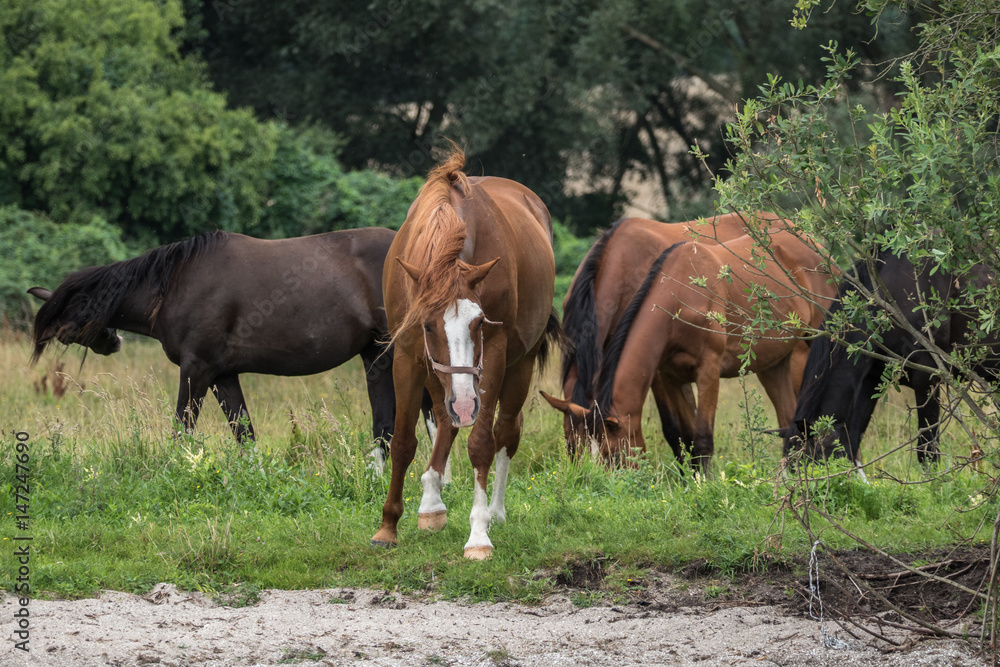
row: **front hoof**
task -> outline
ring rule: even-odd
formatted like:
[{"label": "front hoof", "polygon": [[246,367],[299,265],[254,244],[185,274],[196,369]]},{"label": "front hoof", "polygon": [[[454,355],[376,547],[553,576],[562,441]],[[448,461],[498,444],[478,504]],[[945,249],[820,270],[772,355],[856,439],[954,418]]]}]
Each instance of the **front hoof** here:
[{"label": "front hoof", "polygon": [[397,540],[395,531],[388,530],[382,527],[371,540],[371,546],[379,548],[391,548],[397,546]]},{"label": "front hoof", "polygon": [[464,551],[464,557],[467,559],[481,561],[490,559],[492,554],[493,548],[490,546],[476,546],[472,547],[466,547]]},{"label": "front hoof", "polygon": [[418,528],[422,530],[438,531],[444,528],[446,524],[447,509],[438,511],[421,513],[418,514]]}]

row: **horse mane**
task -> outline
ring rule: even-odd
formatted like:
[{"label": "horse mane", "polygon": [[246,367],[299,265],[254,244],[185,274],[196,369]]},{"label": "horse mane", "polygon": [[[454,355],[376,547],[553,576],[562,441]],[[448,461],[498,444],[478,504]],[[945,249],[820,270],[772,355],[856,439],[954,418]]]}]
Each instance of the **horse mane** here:
[{"label": "horse mane", "polygon": [[604,231],[590,249],[582,262],[574,284],[565,305],[562,324],[565,342],[562,358],[562,384],[566,382],[571,366],[577,365],[578,378],[573,392],[572,401],[582,406],[587,406],[592,396],[603,350],[596,340],[598,325],[594,289],[594,285],[608,242],[625,218],[621,218]]},{"label": "horse mane", "polygon": [[392,331],[392,341],[409,328],[421,323],[427,313],[443,309],[458,298],[460,272],[468,266],[458,259],[466,241],[466,226],[451,202],[452,189],[457,188],[467,196],[471,196],[471,189],[467,176],[462,170],[465,164],[465,153],[454,144],[446,160],[431,170],[417,197],[416,205],[408,219],[414,225],[403,260],[422,269],[419,283],[405,315]]},{"label": "horse mane", "polygon": [[84,268],[67,276],[36,314],[33,332],[34,349],[31,360],[33,365],[45,350],[48,340],[42,340],[43,334],[63,313],[69,306],[79,304],[84,317],[78,342],[86,346],[93,342],[101,330],[106,329],[126,297],[144,282],[150,286],[150,298],[146,313],[154,320],[178,270],[187,263],[214,249],[228,239],[229,233],[221,231],[213,231],[182,241],[152,249],[134,258],[106,265]]},{"label": "horse mane", "polygon": [[619,362],[632,325],[638,314],[642,305],[669,254],[686,242],[677,242],[662,252],[653,263],[645,279],[630,302],[610,340],[605,358],[605,362],[600,371],[598,379],[598,388],[597,405],[601,414],[608,415],[612,404],[614,380]]},{"label": "horse mane", "polygon": [[[847,347],[834,342],[829,336],[819,336],[811,342],[803,374],[803,380],[794,416],[795,423],[805,420],[811,421],[817,417],[821,402],[829,388],[830,378],[833,371],[847,356]],[[861,260],[854,265],[853,272],[858,282],[867,290],[872,290],[874,285],[868,262]],[[844,297],[855,289],[854,285],[846,279],[838,288],[838,299],[830,309],[830,316],[841,309]],[[875,259],[876,264],[884,261],[884,253],[880,253]]]}]

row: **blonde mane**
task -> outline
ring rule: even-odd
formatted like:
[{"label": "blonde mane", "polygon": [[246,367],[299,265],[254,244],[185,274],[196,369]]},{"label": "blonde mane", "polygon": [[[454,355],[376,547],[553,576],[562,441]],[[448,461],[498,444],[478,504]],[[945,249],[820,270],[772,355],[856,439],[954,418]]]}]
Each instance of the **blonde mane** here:
[{"label": "blonde mane", "polygon": [[451,203],[451,190],[456,187],[468,196],[471,190],[466,174],[461,171],[465,163],[465,155],[461,149],[454,145],[448,158],[429,172],[428,177],[417,198],[417,203],[407,222],[413,226],[402,260],[423,270],[404,317],[392,329],[393,342],[403,332],[414,326],[420,325],[428,313],[441,310],[458,298],[460,272],[465,264],[459,260],[466,238],[466,226]]}]

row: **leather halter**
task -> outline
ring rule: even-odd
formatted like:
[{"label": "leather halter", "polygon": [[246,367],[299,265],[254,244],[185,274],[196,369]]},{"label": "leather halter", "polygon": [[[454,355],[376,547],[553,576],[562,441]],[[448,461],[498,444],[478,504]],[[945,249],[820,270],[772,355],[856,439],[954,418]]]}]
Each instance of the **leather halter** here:
[{"label": "leather halter", "polygon": [[[471,374],[478,380],[480,379],[483,366],[483,358],[485,350],[484,346],[482,329],[480,332],[480,350],[479,361],[476,367],[468,366],[452,366],[441,364],[432,358],[427,341],[427,335],[426,330],[423,332],[425,348],[425,354],[433,370],[446,374]],[[503,322],[496,322],[489,320],[484,317],[484,324],[501,325]]]}]

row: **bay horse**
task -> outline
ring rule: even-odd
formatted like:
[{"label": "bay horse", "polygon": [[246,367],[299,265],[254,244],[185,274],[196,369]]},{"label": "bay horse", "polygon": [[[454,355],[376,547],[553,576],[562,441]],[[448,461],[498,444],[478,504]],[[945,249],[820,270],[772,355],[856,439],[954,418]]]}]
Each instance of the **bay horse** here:
[{"label": "bay horse", "polygon": [[188,430],[194,429],[207,390],[213,390],[238,441],[255,438],[238,375],[249,372],[286,376],[306,375],[329,370],[358,355],[362,356],[373,421],[373,436],[383,450],[391,437],[395,413],[390,351],[383,349],[389,335],[381,291],[382,265],[395,234],[391,229],[367,228],[278,240],[264,240],[219,230],[153,249],[137,257],[108,265],[86,268],[69,275],[53,292],[37,286],[28,291],[44,302],[34,320],[32,365],[36,362],[50,342],[76,343],[106,356],[122,347],[118,329],[158,339],[169,360],[181,368],[175,419]]},{"label": "bay horse", "polygon": [[[820,326],[835,292],[819,256],[808,243],[787,228],[769,231],[765,245],[750,235],[719,245],[683,241],[670,247],[657,258],[613,333],[598,379],[598,395],[593,407],[583,414],[605,460],[616,461],[634,451],[646,450],[640,422],[644,401],[657,372],[677,414],[681,436],[691,452],[693,465],[707,472],[714,449],[714,421],[721,377],[737,377],[743,364],[741,356],[749,355],[748,371],[756,373],[775,409],[779,427],[790,423],[796,400],[796,369],[801,369],[809,348],[801,335]],[[681,396],[681,386],[694,382],[697,390],[697,410]],[[762,313],[787,326],[767,327],[757,321]]]},{"label": "bay horse", "polygon": [[[676,243],[697,240],[703,243],[723,243],[746,235],[749,229],[763,230],[783,228],[789,222],[770,212],[743,213],[737,212],[681,223],[665,223],[642,218],[624,218],[617,221],[599,236],[577,270],[564,301],[562,325],[565,338],[562,359],[563,400],[540,392],[550,405],[563,413],[567,452],[574,458],[583,451],[582,445],[588,441],[587,428],[582,414],[593,403],[597,393],[597,378],[610,337],[658,255]],[[656,373],[651,388],[660,418],[665,439],[679,459],[683,457],[681,437],[667,391]],[[693,400],[689,386],[685,384],[685,400],[690,404]]]},{"label": "bay horse", "polygon": [[[374,546],[394,546],[397,542],[397,524],[403,513],[403,485],[417,445],[414,433],[422,387],[429,389],[439,426],[430,461],[421,478],[423,493],[418,512],[418,527],[435,531],[446,524],[446,508],[441,498],[442,476],[457,429],[471,426],[467,451],[475,474],[469,538],[464,549],[465,558],[486,559],[494,550],[487,531],[492,520],[505,521],[504,495],[511,459],[519,448],[523,409],[536,360],[541,360],[559,325],[552,311],[554,280],[551,219],[547,208],[535,194],[519,183],[496,177],[469,177],[463,173],[464,154],[455,146],[447,159],[431,171],[388,252],[383,278],[386,309],[395,347],[393,366],[397,411],[390,451],[393,468],[381,525],[371,541]],[[491,502],[487,503],[487,477],[494,459],[497,463]]]},{"label": "bay horse", "polygon": [[[942,304],[955,303],[970,286],[981,287],[992,282],[994,273],[984,265],[975,265],[968,275],[960,279],[945,271],[935,270],[929,261],[914,265],[910,260],[882,250],[872,260],[855,263],[852,280],[843,280],[832,314],[841,310],[843,301],[856,295],[870,303],[869,294],[898,307],[905,316],[905,322],[896,320],[876,335],[865,326],[830,333],[814,341],[806,362],[803,387],[791,424],[783,430],[785,456],[803,449],[810,458],[827,458],[837,453],[857,462],[861,440],[877,405],[877,394],[886,370],[888,356],[906,360],[899,383],[914,389],[918,422],[916,455],[921,465],[939,461],[938,432],[940,409],[939,400],[940,382],[933,353],[917,341],[912,331],[918,331],[948,355],[964,347],[985,347],[986,357],[975,366],[975,372],[993,381],[1000,370],[1000,340],[995,336],[976,342],[973,333],[978,327],[974,314]],[[833,417],[833,430],[820,439],[814,431],[814,424],[821,415]],[[864,348],[869,341],[876,356],[862,353],[850,354],[847,346]],[[875,305],[867,307],[872,314],[883,310]],[[948,367],[949,359],[939,359]]]}]

